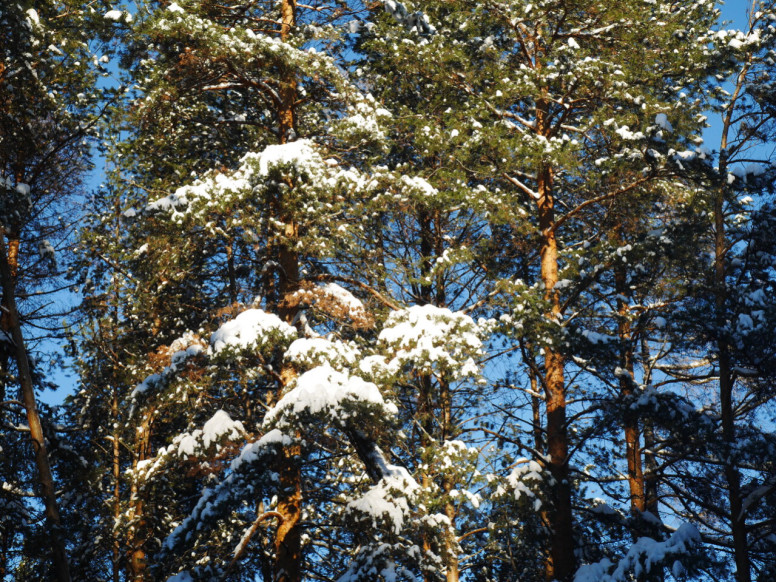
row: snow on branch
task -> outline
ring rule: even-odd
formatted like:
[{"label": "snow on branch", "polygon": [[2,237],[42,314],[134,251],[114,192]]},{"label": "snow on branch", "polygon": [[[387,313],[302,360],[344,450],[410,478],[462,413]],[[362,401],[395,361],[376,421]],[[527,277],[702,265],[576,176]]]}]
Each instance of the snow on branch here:
[{"label": "snow on branch", "polygon": [[265,428],[273,427],[285,430],[297,426],[300,417],[325,416],[332,425],[343,428],[353,424],[352,418],[361,416],[365,413],[369,416],[378,415],[382,418],[391,418],[399,411],[393,403],[387,403],[375,384],[366,381],[357,376],[351,376],[344,372],[338,372],[326,363],[301,375],[296,381],[294,388],[283,397],[267,414],[263,423]]},{"label": "snow on branch", "polygon": [[224,410],[218,410],[204,425],[202,429],[197,429],[177,435],[168,446],[159,448],[154,458],[138,462],[137,467],[127,471],[128,475],[136,480],[145,481],[152,479],[172,463],[177,461],[204,457],[212,448],[218,450],[225,441],[233,442],[243,438],[246,433],[242,422],[233,420]]},{"label": "snow on branch", "polygon": [[432,35],[436,33],[436,29],[430,22],[428,18],[422,11],[410,12],[405,5],[397,0],[384,0],[385,11],[390,15],[409,32],[415,32],[422,36],[425,35]]},{"label": "snow on branch", "polygon": [[370,526],[374,529],[379,530],[383,529],[383,523],[398,536],[411,515],[412,500],[420,493],[420,486],[405,468],[389,464],[387,474],[360,497],[349,502],[346,511],[359,513],[362,518],[371,521]]},{"label": "snow on branch", "polygon": [[361,358],[360,352],[354,344],[338,341],[334,341],[324,338],[301,338],[294,341],[285,352],[284,360],[292,363],[301,368],[310,369],[322,365],[328,365],[338,370],[352,369]]},{"label": "snow on branch", "polygon": [[483,345],[479,336],[481,331],[471,317],[462,313],[430,305],[416,305],[408,309],[391,312],[379,337],[378,341],[391,356],[388,366],[396,371],[410,363],[417,369],[424,372],[431,372],[435,369],[448,373],[455,380],[478,374],[478,367],[476,360],[482,355]]},{"label": "snow on branch", "polygon": [[230,353],[252,349],[260,349],[289,343],[298,336],[296,329],[282,320],[277,316],[254,308],[242,312],[233,319],[224,323],[211,336],[210,341],[213,354]]},{"label": "snow on branch", "polygon": [[176,552],[179,547],[194,542],[197,536],[205,534],[222,518],[245,498],[255,498],[263,493],[265,488],[271,487],[277,477],[274,472],[267,470],[273,463],[284,446],[292,445],[293,439],[274,428],[258,440],[243,447],[239,455],[231,462],[229,474],[214,487],[205,489],[193,510],[165,539],[161,551],[162,555]]},{"label": "snow on branch", "polygon": [[637,578],[651,572],[653,568],[670,566],[673,574],[678,577],[685,571],[685,566],[681,563],[688,558],[697,550],[701,543],[701,537],[695,526],[685,523],[680,526],[667,541],[659,541],[646,537],[639,538],[631,547],[625,556],[614,565],[607,557],[596,563],[585,565],[579,568],[574,578],[574,582],[625,582],[631,579],[631,574]]},{"label": "snow on branch", "polygon": [[169,357],[170,363],[157,373],[148,376],[134,388],[131,394],[131,398],[134,402],[142,395],[152,389],[158,389],[172,380],[188,359],[206,352],[205,343],[193,332],[187,332],[171,343],[169,347],[160,348],[160,353]]}]

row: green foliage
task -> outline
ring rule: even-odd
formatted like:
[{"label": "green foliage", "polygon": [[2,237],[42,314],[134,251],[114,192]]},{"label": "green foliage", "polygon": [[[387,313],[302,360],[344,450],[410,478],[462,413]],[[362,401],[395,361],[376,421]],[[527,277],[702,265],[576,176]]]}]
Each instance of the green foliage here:
[{"label": "green foliage", "polygon": [[[572,541],[573,567],[562,582],[705,579],[727,575],[734,500],[742,506],[754,578],[772,570],[773,440],[774,309],[773,164],[759,149],[773,141],[773,6],[759,5],[746,32],[721,30],[714,1],[594,0],[376,2],[146,1],[128,6],[45,2],[0,8],[0,175],[2,227],[22,239],[25,300],[35,277],[57,273],[47,239],[59,240],[67,193],[81,189],[93,138],[99,133],[108,176],[87,201],[75,253],[65,258],[82,301],[69,346],[81,380],[60,421],[77,430],[66,443],[60,426],[48,425],[76,579],[269,580],[282,576],[287,549],[303,580],[546,580],[562,533]],[[29,459],[21,454],[15,403],[3,404],[2,557],[21,580],[47,561],[33,509],[17,495],[30,481]],[[701,146],[709,111],[725,114],[730,139],[715,153]],[[722,351],[732,367],[732,404],[720,396]],[[571,503],[569,531],[555,532],[565,501]],[[122,86],[97,89],[107,65]],[[106,64],[100,52],[120,57],[120,71]],[[10,387],[14,369],[3,364],[1,380]],[[293,536],[279,538],[298,516]],[[725,95],[727,78],[741,90]],[[558,460],[559,437],[569,454]]]}]

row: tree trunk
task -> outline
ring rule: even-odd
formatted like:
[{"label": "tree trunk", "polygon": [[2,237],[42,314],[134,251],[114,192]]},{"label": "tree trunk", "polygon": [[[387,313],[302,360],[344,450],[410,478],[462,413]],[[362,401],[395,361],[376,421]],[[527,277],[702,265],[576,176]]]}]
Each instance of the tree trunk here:
[{"label": "tree trunk", "polygon": [[7,568],[8,560],[8,552],[9,548],[10,534],[4,531],[0,536],[0,580],[5,580],[8,572]]},{"label": "tree trunk", "polygon": [[727,250],[724,207],[727,190],[726,180],[728,173],[728,136],[733,123],[733,117],[737,100],[744,90],[744,84],[751,62],[747,62],[737,76],[735,88],[723,116],[723,124],[720,144],[719,169],[720,183],[715,193],[714,202],[715,237],[714,280],[717,332],[717,345],[719,369],[720,409],[722,427],[722,435],[727,449],[724,470],[724,476],[728,486],[728,496],[735,565],[736,563],[736,582],[751,582],[751,567],[749,558],[745,518],[743,514],[740,487],[741,478],[733,460],[729,456],[735,441],[735,420],[732,397],[734,385],[728,344],[723,332],[726,318],[727,283],[725,262]]},{"label": "tree trunk", "polygon": [[226,246],[227,264],[228,287],[230,302],[233,306],[237,301],[237,281],[234,257],[234,248],[235,244],[234,239],[230,239]]},{"label": "tree trunk", "polygon": [[[528,376],[529,382],[531,402],[533,447],[535,452],[535,457],[539,457],[545,455],[544,431],[543,427],[541,406],[542,400],[540,393],[538,369],[535,352],[531,343],[521,341],[520,346],[523,359],[526,365],[526,372]],[[528,278],[528,272],[523,277]]]},{"label": "tree trunk", "polygon": [[277,511],[282,517],[277,529],[275,539],[275,558],[273,582],[298,582],[302,579],[301,572],[301,529],[300,525],[302,498],[301,479],[301,472],[299,464],[300,447],[292,446],[284,449],[282,465],[280,469],[280,491]]},{"label": "tree trunk", "polygon": [[[445,514],[450,521],[450,527],[445,538],[446,571],[445,569],[446,582],[459,582],[459,577],[458,544],[455,533],[455,520],[457,515],[457,511],[455,505],[449,501],[445,505]],[[448,479],[444,479],[442,485],[443,490],[447,495],[454,487],[454,483]]]},{"label": "tree trunk", "polygon": [[[450,527],[445,538],[445,554],[447,559],[446,568],[446,582],[458,582],[459,576],[458,546],[455,522],[457,515],[457,510],[453,501],[447,501],[444,508],[445,514],[450,522]],[[439,384],[440,395],[441,431],[441,441],[444,445],[445,441],[454,437],[454,433],[452,409],[452,395],[449,383],[441,378]],[[455,482],[451,479],[445,477],[442,481],[442,488],[446,495],[455,488]]]},{"label": "tree trunk", "polygon": [[[132,523],[128,535],[129,580],[133,582],[145,582],[148,576],[145,550],[146,536],[145,506],[136,479],[131,485],[130,496],[131,518]],[[140,430],[137,436],[135,454],[133,458],[133,470],[136,471],[138,464],[148,458],[150,441],[151,421],[155,413],[153,409],[148,411],[140,426]]]},{"label": "tree trunk", "polygon": [[[659,508],[659,482],[657,458],[654,450],[657,444],[654,432],[652,419],[646,419],[643,423],[644,449],[643,448],[644,471],[645,509],[658,519],[660,519]],[[646,336],[641,337],[641,357],[644,374],[643,382],[647,386],[651,384],[650,353],[649,345]]]},{"label": "tree trunk", "polygon": [[7,315],[12,339],[14,343],[14,354],[17,365],[22,400],[25,407],[41,489],[41,495],[45,509],[46,522],[51,544],[54,572],[58,582],[70,582],[69,567],[55,489],[45,441],[36,404],[32,375],[21,329],[15,298],[15,275],[18,265],[18,241],[10,246],[16,254],[6,253],[5,230],[0,226],[0,274],[4,298],[4,308],[8,310]]},{"label": "tree trunk", "polygon": [[[621,398],[627,404],[633,395],[634,381],[634,370],[631,326],[629,318],[628,305],[624,298],[628,296],[627,277],[625,268],[621,263],[614,266],[615,282],[615,290],[617,294],[618,318],[618,335],[621,346],[620,351],[620,371],[618,378]],[[645,511],[646,505],[638,416],[627,407],[624,414],[623,423],[625,437],[628,483],[629,487],[631,511],[640,514]]]},{"label": "tree trunk", "polygon": [[[0,308],[0,331],[4,332],[9,341],[0,341],[0,402],[4,402],[7,398],[6,389],[6,385],[11,378],[10,368],[9,364],[13,357],[14,350],[10,340],[12,336],[12,326],[10,320],[10,308],[7,303],[9,298],[3,293]],[[8,262],[11,273],[11,280],[15,281],[17,274],[19,241],[18,237],[11,237],[9,241],[8,254]],[[5,414],[4,409],[0,409],[0,417]]]},{"label": "tree trunk", "polygon": [[[418,378],[417,413],[417,418],[420,428],[419,440],[421,449],[421,455],[418,455],[423,463],[421,470],[421,487],[426,491],[430,490],[431,486],[431,477],[428,471],[428,465],[426,459],[422,458],[422,452],[431,444],[433,428],[432,397],[432,381],[429,374],[421,374]],[[428,554],[433,550],[431,540],[428,534],[424,532],[422,541],[424,553]],[[423,582],[432,582],[433,576],[424,570],[423,575]]]},{"label": "tree trunk", "polygon": [[[280,143],[286,143],[296,138],[296,117],[295,112],[297,93],[297,83],[295,73],[285,73],[280,83],[280,88],[278,92],[279,100],[278,116]],[[281,40],[285,43],[296,24],[296,0],[281,0]]]},{"label": "tree trunk", "polygon": [[[273,582],[300,582],[302,578],[301,526],[302,492],[302,481],[299,445],[285,448],[279,470],[280,486],[277,510],[282,517],[276,531],[274,543],[275,554],[273,566]],[[292,297],[299,288],[300,278],[299,259],[295,243],[299,233],[295,217],[287,215],[280,200],[281,218],[285,224],[285,241],[280,245],[279,252],[280,277],[279,292],[280,299],[279,314],[287,323],[294,324],[299,307]],[[282,145],[296,140],[296,113],[297,83],[294,73],[284,71],[280,81],[278,110],[279,140]],[[281,40],[286,41],[296,23],[296,0],[281,0]],[[296,375],[289,366],[281,371],[281,384],[278,391],[277,400]]]},{"label": "tree trunk", "polygon": [[[546,579],[569,582],[574,574],[575,566],[572,511],[568,461],[569,447],[566,420],[566,397],[564,375],[564,357],[554,345],[544,344],[546,407],[547,421],[546,426],[550,473],[555,481],[551,519],[551,547],[546,569]],[[558,280],[558,249],[554,229],[554,201],[552,193],[552,169],[543,165],[537,173],[539,226],[541,237],[541,275],[545,288],[545,298],[549,303],[550,309],[547,318],[553,320],[561,320],[560,296],[555,286]],[[542,125],[539,118],[536,125]]]},{"label": "tree trunk", "polygon": [[116,526],[119,522],[121,514],[121,499],[120,478],[121,474],[120,463],[120,444],[118,428],[118,415],[119,411],[118,392],[114,386],[112,396],[111,413],[114,426],[113,433],[112,452],[113,456],[112,463],[113,478],[114,482],[113,501],[114,527],[112,531],[113,541],[112,574],[113,582],[120,582],[121,545]]},{"label": "tree trunk", "polygon": [[[280,304],[279,308],[280,314],[288,323],[293,323],[298,309],[291,296],[299,289],[300,275],[298,254],[295,250],[295,241],[298,236],[298,226],[294,216],[289,216],[282,202],[278,201],[280,218],[285,224],[285,236],[287,240],[279,245],[278,256],[281,273],[279,286]],[[286,72],[280,83],[278,108],[277,113],[279,128],[279,140],[281,144],[286,144],[295,140],[297,84],[295,75],[291,72]],[[292,29],[295,25],[296,11],[296,0],[281,0],[281,40],[286,41]],[[294,184],[287,184],[292,189]]]},{"label": "tree trunk", "polygon": [[[731,529],[733,541],[734,559],[736,566],[736,582],[751,582],[751,567],[749,558],[745,516],[742,510],[741,485],[741,477],[734,460],[729,457],[735,443],[735,419],[732,396],[734,384],[732,373],[728,343],[722,331],[725,321],[726,298],[727,294],[726,283],[725,257],[727,249],[724,212],[725,186],[720,186],[714,202],[715,226],[715,284],[718,336],[717,342],[719,371],[720,408],[723,440],[726,446],[726,455],[724,467],[724,477],[727,482]],[[720,176],[727,176],[727,166],[724,148],[720,157]]]}]

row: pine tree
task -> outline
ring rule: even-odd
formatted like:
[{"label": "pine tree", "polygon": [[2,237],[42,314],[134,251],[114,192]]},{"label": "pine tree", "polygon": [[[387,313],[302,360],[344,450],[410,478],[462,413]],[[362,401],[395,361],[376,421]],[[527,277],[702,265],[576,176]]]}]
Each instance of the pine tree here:
[{"label": "pine tree", "polygon": [[[530,339],[545,354],[540,380],[545,393],[548,466],[554,482],[549,516],[552,535],[547,562],[547,576],[569,581],[574,573],[574,523],[569,457],[571,445],[566,414],[567,385],[563,372],[569,360],[571,321],[564,321],[581,289],[558,285],[573,243],[580,242],[578,231],[614,200],[626,199],[650,184],[673,176],[670,144],[686,148],[684,137],[699,128],[699,103],[680,96],[678,86],[702,87],[707,56],[703,43],[714,16],[707,6],[651,6],[653,18],[664,20],[657,39],[654,26],[645,24],[643,10],[604,3],[553,2],[544,4],[470,5],[463,3],[425,4],[423,10],[436,34],[410,47],[424,68],[418,83],[453,85],[468,97],[455,116],[476,121],[455,128],[455,133],[471,137],[477,149],[481,184],[500,196],[501,208],[509,208],[509,220],[522,215],[533,230],[538,251],[537,285],[527,287],[526,299],[535,306],[538,336]],[[668,113],[678,132],[667,136],[658,120]],[[673,48],[681,43],[681,60],[671,56]],[[388,42],[385,49],[399,51]]]},{"label": "pine tree", "polygon": [[[223,373],[212,373],[219,365],[206,360],[210,373],[200,382],[177,383],[176,371],[199,368],[197,362],[183,364],[175,355],[202,345],[199,335],[213,330],[226,318],[250,317],[253,296],[258,292],[267,317],[274,311],[290,332],[289,322],[304,328],[300,310],[301,268],[306,263],[313,272],[342,237],[328,219],[342,210],[355,195],[363,196],[381,180],[379,174],[369,179],[337,166],[336,140],[373,140],[379,117],[387,115],[370,100],[351,88],[328,56],[298,48],[312,27],[295,26],[293,5],[282,4],[275,32],[255,29],[256,16],[196,5],[162,7],[138,30],[157,39],[157,52],[144,62],[146,82],[154,81],[137,112],[141,122],[129,153],[127,170],[156,191],[179,177],[181,167],[213,167],[207,162],[209,131],[204,131],[200,154],[175,157],[175,169],[166,178],[163,171],[150,173],[142,159],[171,160],[148,146],[176,143],[175,135],[155,133],[160,128],[145,125],[157,112],[153,105],[173,104],[172,116],[187,136],[202,126],[186,117],[216,94],[211,106],[226,114],[231,100],[221,97],[241,91],[261,104],[242,111],[261,129],[247,131],[231,144],[248,152],[238,160],[231,149],[207,176],[169,196],[150,195],[142,214],[132,211],[123,213],[131,221],[129,241],[146,239],[133,255],[131,282],[135,299],[125,315],[134,345],[166,345],[146,365],[141,358],[134,361],[137,382],[150,372],[157,371],[132,392],[135,403],[127,421],[139,429],[134,437],[127,517],[129,576],[140,580],[151,575],[144,564],[157,549],[152,542],[187,512],[175,500],[183,483],[154,480],[149,464],[162,466],[167,447],[227,409],[243,419],[262,419],[264,406],[280,402],[283,394],[292,388],[298,372],[278,359],[280,344],[243,371],[227,357]],[[298,580],[302,566],[300,526],[301,506],[300,446],[294,439],[272,462],[281,482],[275,512],[279,515],[272,556],[263,567]],[[298,99],[302,95],[320,95],[337,90],[327,104],[351,115],[337,123],[337,131],[329,133],[322,116],[323,101]],[[231,397],[225,387],[236,380],[247,391],[240,397]],[[191,39],[192,30],[197,32],[197,44],[180,53],[179,39]],[[318,134],[336,144],[330,150],[309,140]],[[201,85],[209,73],[223,78],[219,86]],[[224,406],[215,410],[205,397],[208,393]],[[268,84],[252,76],[278,76]],[[223,164],[239,166],[231,172],[219,171]],[[318,300],[337,303],[336,294],[328,299],[318,293]],[[223,34],[221,22],[236,24]],[[201,481],[194,481],[192,494],[201,487]],[[164,86],[176,91],[169,100]],[[243,431],[235,431],[232,438],[243,438]],[[188,400],[189,408],[174,409]],[[252,391],[259,398],[244,400]],[[307,289],[315,300],[315,286]]]},{"label": "pine tree", "polygon": [[[45,297],[63,288],[56,253],[66,248],[68,229],[72,227],[72,200],[82,189],[83,176],[90,166],[88,146],[97,112],[95,78],[102,65],[98,55],[93,55],[89,43],[95,38],[89,12],[73,2],[21,2],[3,6],[0,15],[0,103],[0,272],[2,280],[2,305],[0,353],[0,397],[4,408],[11,403],[4,430],[15,425],[19,402],[23,403],[32,446],[30,458],[35,460],[36,488],[45,509],[45,543],[51,547],[51,575],[59,580],[69,580],[65,533],[62,528],[50,458],[52,434],[48,434],[36,398],[36,390],[44,386],[42,371],[30,355],[37,340],[33,326],[61,335],[52,319],[61,315]],[[10,483],[21,482],[16,475],[3,475]],[[12,540],[14,526],[4,527]],[[33,556],[23,549],[24,560]],[[9,389],[18,386],[19,397]],[[5,441],[9,448],[15,439]]]},{"label": "pine tree", "polygon": [[[111,119],[110,183],[96,194],[74,274],[85,295],[79,350],[83,389],[72,399],[68,417],[85,428],[77,440],[94,472],[74,467],[69,511],[91,515],[88,525],[73,528],[72,544],[98,539],[73,564],[78,576],[134,580],[251,579],[643,581],[724,575],[725,532],[730,531],[738,578],[771,572],[768,512],[774,501],[771,434],[755,426],[768,410],[772,369],[772,208],[765,196],[752,203],[743,197],[770,191],[771,161],[742,159],[747,144],[771,141],[770,7],[752,19],[759,32],[716,32],[713,2],[638,2],[555,0],[545,2],[297,3],[148,2],[133,13],[111,10],[102,23],[129,32],[122,62],[131,88]],[[742,66],[741,88],[719,106],[741,141],[723,149],[718,168],[699,138],[712,97],[709,74],[722,79],[733,66]],[[720,399],[710,407],[696,384],[719,381]],[[80,494],[91,487],[99,501]]]},{"label": "pine tree", "polygon": [[[773,188],[772,158],[762,147],[772,139],[774,110],[768,92],[771,84],[770,69],[774,54],[772,5],[768,3],[751,3],[748,27],[744,31],[726,30],[718,32],[718,53],[732,62],[729,77],[732,90],[717,88],[721,131],[716,168],[709,165],[703,184],[710,223],[700,241],[709,260],[705,270],[696,277],[699,282],[693,293],[696,303],[689,308],[690,328],[702,344],[694,346],[705,356],[704,381],[716,382],[718,387],[718,433],[712,437],[715,447],[711,452],[720,467],[706,474],[705,486],[715,488],[699,494],[702,504],[711,508],[712,520],[729,533],[736,580],[740,582],[753,580],[753,557],[759,557],[760,545],[749,542],[750,532],[759,530],[747,524],[749,508],[754,508],[770,490],[768,461],[752,450],[751,445],[764,452],[772,449],[771,436],[756,429],[759,409],[770,396],[761,392],[763,380],[772,376],[770,340],[763,335],[770,326],[771,311],[760,295],[773,284],[769,269],[773,254],[769,244],[764,244],[759,228],[772,220],[772,204],[767,195]],[[698,316],[701,309],[714,317]],[[750,498],[758,483],[762,488]],[[724,491],[725,500],[719,499],[719,491]]]}]

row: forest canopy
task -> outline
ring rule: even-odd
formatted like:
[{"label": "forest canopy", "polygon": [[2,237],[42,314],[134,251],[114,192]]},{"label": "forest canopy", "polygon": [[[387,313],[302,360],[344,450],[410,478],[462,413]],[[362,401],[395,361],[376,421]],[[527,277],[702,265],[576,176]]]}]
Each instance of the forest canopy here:
[{"label": "forest canopy", "polygon": [[[776,6],[772,0],[753,0],[735,23],[725,21],[715,0],[389,0],[369,2],[338,0],[8,0],[0,12],[0,581],[264,581],[770,582],[776,579],[776,112]],[[58,406],[46,403],[62,369],[70,369],[74,387]]]}]

